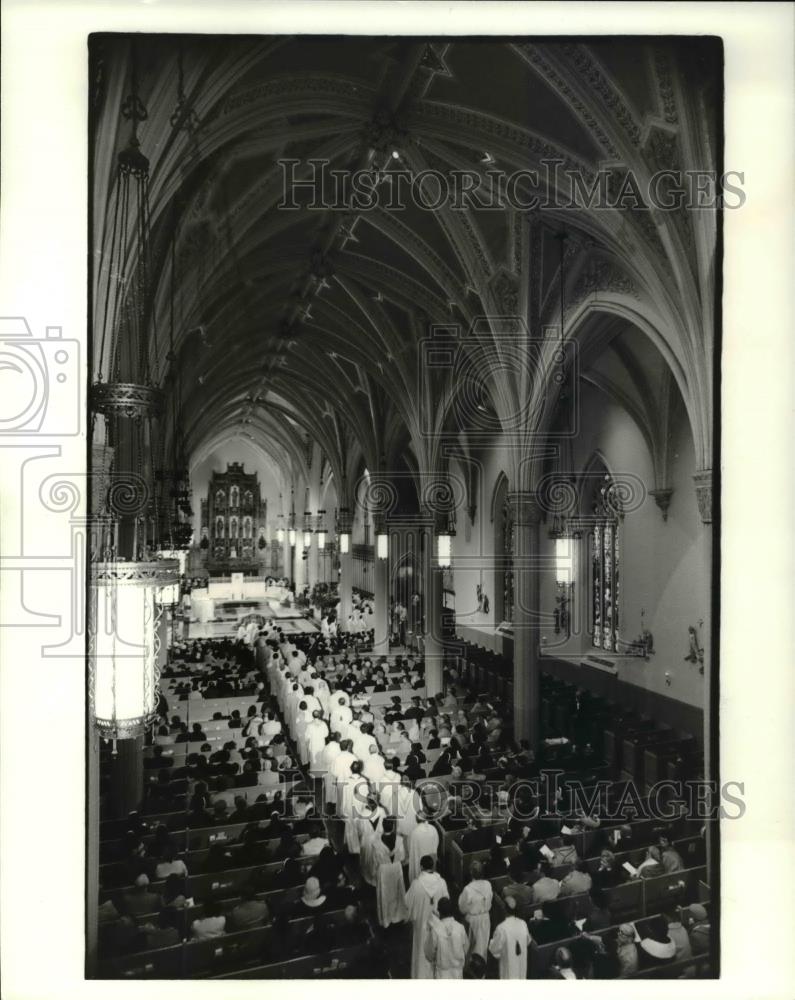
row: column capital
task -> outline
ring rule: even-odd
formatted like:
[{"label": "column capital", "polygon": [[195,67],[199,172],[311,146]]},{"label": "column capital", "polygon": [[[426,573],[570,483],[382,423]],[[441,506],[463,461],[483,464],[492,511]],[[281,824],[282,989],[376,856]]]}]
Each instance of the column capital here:
[{"label": "column capital", "polygon": [[530,526],[537,525],[541,522],[543,511],[536,492],[530,491],[516,491],[507,493],[506,498],[512,519],[515,524]]},{"label": "column capital", "polygon": [[696,473],[693,477],[700,516],[703,524],[712,524],[712,487],[713,477],[712,470],[703,470]]}]

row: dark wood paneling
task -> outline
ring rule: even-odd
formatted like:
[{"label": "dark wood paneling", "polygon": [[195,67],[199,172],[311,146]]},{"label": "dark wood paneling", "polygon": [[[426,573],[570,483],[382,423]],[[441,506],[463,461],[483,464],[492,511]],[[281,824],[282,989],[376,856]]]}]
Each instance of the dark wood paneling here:
[{"label": "dark wood paneling", "polygon": [[703,709],[620,680],[614,675],[570,661],[544,656],[540,662],[543,672],[567,682],[577,684],[592,692],[654,719],[655,721],[689,733],[703,746]]}]

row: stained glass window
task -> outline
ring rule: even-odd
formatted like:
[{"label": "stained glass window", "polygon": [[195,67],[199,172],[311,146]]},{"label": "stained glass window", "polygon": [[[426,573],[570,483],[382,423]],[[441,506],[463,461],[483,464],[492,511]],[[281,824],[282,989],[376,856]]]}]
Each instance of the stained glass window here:
[{"label": "stained glass window", "polygon": [[513,533],[514,527],[509,504],[506,500],[503,504],[502,510],[503,528],[503,564],[504,568],[503,577],[503,621],[513,622],[514,602],[513,546]]},{"label": "stained glass window", "polygon": [[594,519],[591,543],[592,646],[615,652],[617,645],[619,630],[620,563],[619,552],[619,533],[620,513],[612,480],[609,475],[605,475],[592,508]]}]

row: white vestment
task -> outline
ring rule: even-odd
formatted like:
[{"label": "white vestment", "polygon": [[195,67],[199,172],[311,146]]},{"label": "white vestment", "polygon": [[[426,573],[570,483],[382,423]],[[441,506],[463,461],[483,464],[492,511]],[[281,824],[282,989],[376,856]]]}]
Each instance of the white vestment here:
[{"label": "white vestment", "polygon": [[406,893],[402,865],[404,858],[403,840],[397,836],[394,849],[390,851],[379,836],[375,860],[377,867],[376,877],[377,899],[377,915],[380,926],[387,928],[390,924],[404,922],[407,918]]},{"label": "white vestment", "polygon": [[499,962],[499,973],[500,979],[527,979],[527,949],[532,940],[526,922],[518,917],[510,915],[499,924],[489,945],[490,952]]},{"label": "white vestment", "polygon": [[425,956],[432,965],[435,979],[462,979],[466,959],[468,942],[467,933],[463,926],[452,917],[447,917],[442,920],[432,918],[425,944]]},{"label": "white vestment", "polygon": [[305,739],[309,758],[310,772],[313,776],[318,776],[322,773],[319,762],[322,753],[326,745],[325,741],[329,733],[328,726],[320,719],[315,719],[306,726]]},{"label": "white vestment", "polygon": [[334,760],[341,752],[340,744],[336,741],[332,741],[326,745],[319,757],[319,771],[323,774],[324,780],[325,803],[336,802],[335,779],[331,770],[331,765]]},{"label": "white vestment", "polygon": [[469,936],[469,947],[470,953],[477,953],[486,960],[490,934],[490,912],[493,895],[493,891],[490,881],[479,879],[470,882],[460,894],[458,903],[459,909],[464,916],[468,926]]},{"label": "white vestment", "polygon": [[413,881],[420,873],[420,861],[423,856],[428,855],[436,858],[439,844],[439,834],[435,827],[426,822],[421,822],[411,832],[408,838],[409,872],[409,880]]},{"label": "white vestment", "polygon": [[433,978],[433,967],[426,957],[425,950],[425,943],[430,917],[436,913],[439,899],[450,896],[444,879],[437,872],[423,872],[411,884],[406,894],[406,903],[409,917],[413,925],[411,978]]}]

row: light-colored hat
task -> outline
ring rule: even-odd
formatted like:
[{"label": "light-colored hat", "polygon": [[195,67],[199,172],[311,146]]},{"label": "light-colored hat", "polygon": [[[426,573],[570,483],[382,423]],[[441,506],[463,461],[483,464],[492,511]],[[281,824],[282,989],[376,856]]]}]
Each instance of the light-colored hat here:
[{"label": "light-colored hat", "polygon": [[302,895],[302,900],[305,905],[315,907],[322,905],[325,900],[325,896],[321,896],[319,879],[311,877],[306,880]]},{"label": "light-colored hat", "polygon": [[149,885],[150,883],[149,877],[144,873],[140,873],[136,878],[134,884],[138,887],[144,887]]},{"label": "light-colored hat", "polygon": [[689,906],[688,909],[690,914],[695,920],[702,921],[707,918],[707,912],[703,905],[696,903]]}]

